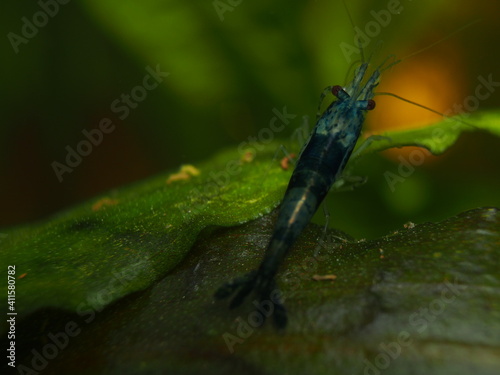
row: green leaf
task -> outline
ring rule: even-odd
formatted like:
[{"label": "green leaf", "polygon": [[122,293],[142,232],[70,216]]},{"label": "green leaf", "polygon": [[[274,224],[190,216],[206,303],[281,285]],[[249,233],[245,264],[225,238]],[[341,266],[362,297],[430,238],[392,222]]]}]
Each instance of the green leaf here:
[{"label": "green leaf", "polygon": [[[472,211],[438,224],[426,224],[373,241],[336,243],[338,238],[348,239],[346,235],[330,231],[330,242],[322,245],[325,256],[312,258],[321,233],[320,229],[308,230],[284,265],[280,283],[287,296],[291,319],[286,341],[271,328],[256,329],[249,322],[252,305],[230,313],[224,303],[212,305],[211,296],[219,284],[255,267],[259,263],[273,227],[272,216],[240,228],[214,229],[223,226],[235,226],[263,215],[278,205],[290,176],[273,158],[278,143],[249,145],[248,151],[232,149],[220,153],[207,162],[189,166],[104,195],[60,214],[46,222],[7,230],[2,240],[1,264],[16,266],[16,310],[24,321],[19,335],[27,343],[35,342],[34,332],[43,331],[40,352],[55,332],[68,332],[68,326],[79,327],[77,345],[55,361],[55,371],[78,373],[69,360],[77,353],[86,357],[90,370],[82,373],[104,373],[100,361],[88,361],[107,353],[106,361],[122,374],[185,368],[187,353],[198,353],[187,367],[193,372],[207,367],[214,371],[220,370],[219,362],[232,358],[266,372],[279,371],[274,359],[280,352],[290,374],[311,365],[318,366],[318,374],[330,355],[338,370],[363,369],[359,358],[375,363],[381,343],[388,345],[411,337],[413,355],[404,354],[390,369],[396,373],[417,366],[451,370],[464,347],[469,351],[478,344],[499,347],[498,336],[482,337],[492,330],[498,330],[498,317],[490,311],[499,311],[498,290],[498,264],[494,262],[499,236],[497,210],[489,209]],[[431,146],[429,129],[414,130],[414,135],[434,151],[450,146],[460,133],[456,128],[444,127],[453,134],[438,146]],[[126,334],[128,344],[111,356],[95,340],[103,335],[107,343]],[[493,112],[476,114],[477,125],[498,135],[497,115]],[[489,363],[496,364],[494,355],[486,350],[487,365],[465,359],[461,362],[487,373]],[[447,310],[448,302],[440,298],[446,290],[455,292],[457,310]],[[429,352],[442,350],[445,340],[453,360],[443,362],[441,355],[432,356]],[[131,352],[153,355],[147,364],[126,356]],[[314,274],[337,278],[332,282],[310,280]],[[157,356],[150,345],[161,346],[170,354]],[[33,352],[19,350],[24,361],[32,361]],[[7,306],[7,287],[4,283],[0,302]],[[447,311],[424,316],[420,309]],[[49,319],[47,328],[36,326],[45,319]],[[240,352],[234,356],[227,349],[237,347]],[[407,142],[403,136],[390,140],[398,139],[402,146]],[[210,352],[200,349],[200,339]],[[203,362],[212,355],[218,360]],[[200,242],[192,248],[201,232]],[[89,325],[99,315],[98,323]],[[238,365],[228,365],[233,372]]]},{"label": "green leaf", "polygon": [[[380,135],[386,138],[373,141],[362,150],[361,154],[371,153],[384,150],[395,147],[415,146],[424,147],[436,155],[442,154],[444,152],[455,143],[461,133],[479,130],[484,130],[500,137],[500,110],[490,110],[492,111],[477,112],[470,115],[464,119],[464,116],[451,117],[444,120],[422,128],[407,130],[397,130],[385,132]],[[364,140],[359,140],[359,147]]]},{"label": "green leaf", "polygon": [[[45,223],[30,225],[9,231],[2,244],[1,263],[16,265],[16,274],[23,277],[18,280],[18,306],[23,316],[43,307],[55,307],[75,311],[85,308],[86,303],[103,307],[130,293],[146,288],[177,265],[186,255],[200,232],[210,226],[231,226],[252,220],[276,207],[280,201],[291,173],[281,169],[278,162],[270,163],[279,144],[271,143],[267,145],[250,145],[249,150],[260,150],[256,158],[252,160],[252,153],[242,154],[234,149],[222,152],[209,161],[195,167],[184,167],[179,171],[159,176],[138,184],[111,192],[61,214]],[[426,128],[403,132],[385,133],[391,139],[373,142],[364,152],[371,152],[386,148],[413,145],[425,146],[434,152],[442,152],[453,143],[462,131],[471,129],[464,124],[445,121]],[[498,114],[494,112],[475,114],[477,126],[498,134]],[[7,293],[5,284],[0,302],[6,303]],[[443,137],[432,137],[439,128]],[[130,278],[133,282],[123,283]]]},{"label": "green leaf", "polygon": [[[102,311],[92,310],[83,314],[59,315],[53,313],[49,324],[39,333],[40,318],[35,318],[20,327],[23,335],[29,325],[41,339],[19,355],[19,363],[29,365],[33,358],[31,348],[41,353],[51,339],[47,332],[62,334],[70,321],[79,328],[79,336],[69,338],[69,346],[49,364],[46,374],[136,374],[140,373],[275,374],[348,374],[379,373],[388,374],[494,374],[500,365],[500,276],[498,262],[500,223],[498,209],[486,208],[468,211],[439,223],[411,224],[378,240],[346,242],[341,233],[329,231],[318,256],[313,255],[323,228],[313,225],[308,227],[291,252],[278,277],[278,283],[285,297],[290,320],[285,332],[277,332],[269,321],[262,326],[261,315],[255,314],[251,296],[240,308],[229,310],[227,301],[213,302],[213,293],[220,284],[258,266],[271,234],[274,215],[269,215],[241,226],[204,232],[185,261],[148,290],[128,297]],[[314,275],[336,278],[316,281]]]},{"label": "green leaf", "polygon": [[[187,253],[201,230],[209,226],[231,226],[251,220],[269,211],[279,203],[291,172],[280,169],[278,162],[271,164],[274,152],[278,146],[271,144],[266,146],[259,146],[259,154],[253,161],[244,161],[239,153],[234,149],[222,152],[209,161],[196,166],[200,174],[193,177],[193,168],[185,168],[187,172],[171,172],[122,189],[116,190],[67,211],[44,223],[31,225],[7,231],[1,245],[0,264],[16,266],[17,283],[17,306],[22,316],[44,307],[62,308],[73,311],[84,308],[87,303],[104,306],[132,292],[144,289],[179,263]],[[1,288],[1,303],[6,306],[7,286],[4,282]],[[173,175],[179,177],[167,183],[168,178]]]}]

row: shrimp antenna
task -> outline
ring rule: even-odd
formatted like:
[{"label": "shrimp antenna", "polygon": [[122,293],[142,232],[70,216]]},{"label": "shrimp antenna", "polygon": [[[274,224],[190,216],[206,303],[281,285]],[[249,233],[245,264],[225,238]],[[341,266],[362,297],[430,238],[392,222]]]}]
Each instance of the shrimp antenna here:
[{"label": "shrimp antenna", "polygon": [[387,66],[382,69],[381,68],[381,72],[385,71],[393,66],[398,64],[403,61],[415,56],[427,50],[432,48],[437,45],[449,39],[456,34],[473,25],[479,22],[482,19],[476,19],[466,24],[442,38],[434,42],[429,45],[414,52],[400,59],[396,60]]},{"label": "shrimp antenna", "polygon": [[473,25],[479,22],[482,19],[476,19],[466,24],[442,38],[421,49],[414,52],[409,55],[408,55],[401,59],[399,60],[401,61],[405,60],[414,56],[439,44],[449,39],[456,34]]},{"label": "shrimp antenna", "polygon": [[[352,28],[355,33],[355,24],[352,17],[350,12],[345,1],[346,0],[342,0],[342,2],[344,6],[346,11]],[[358,47],[360,51],[361,59],[362,63],[366,62],[364,55],[364,51],[359,40],[359,38],[356,38],[356,41],[358,45]]]},{"label": "shrimp antenna", "polygon": [[474,125],[457,118],[454,118],[443,113],[421,104],[402,97],[396,94],[391,93],[387,92],[376,92],[378,93],[374,93],[374,95],[381,95],[390,96],[411,104],[439,115],[447,119],[457,121],[468,126],[470,126],[474,128],[479,129],[478,127]]},{"label": "shrimp antenna", "polygon": [[[379,70],[382,72],[403,61],[410,58],[443,42],[447,40],[456,34],[473,25],[480,21],[480,19],[476,19],[468,23],[442,38],[421,49],[418,50],[403,58],[396,60],[389,64],[385,67]],[[418,103],[402,97],[398,95],[392,93],[384,92],[378,92],[373,95],[382,95],[391,96],[398,99],[408,103],[424,109],[439,115],[447,119],[451,119],[472,127],[477,129],[477,126],[466,122],[460,119],[454,118],[424,105]],[[384,62],[381,66],[386,62]]]},{"label": "shrimp antenna", "polygon": [[349,81],[349,77],[350,77],[353,70],[356,67],[362,63],[362,61],[358,60],[354,60],[349,66],[344,79],[344,86]]}]

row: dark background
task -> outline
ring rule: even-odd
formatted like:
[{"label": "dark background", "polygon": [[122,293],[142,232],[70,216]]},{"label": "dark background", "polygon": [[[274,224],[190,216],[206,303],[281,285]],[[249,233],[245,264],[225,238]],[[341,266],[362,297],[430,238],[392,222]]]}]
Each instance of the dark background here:
[{"label": "dark background", "polygon": [[[56,14],[15,52],[8,38],[10,32],[22,36],[23,16],[31,21],[41,9],[37,1],[2,1],[0,14],[2,71],[0,77],[2,92],[0,139],[0,226],[5,227],[39,220],[101,192],[189,163],[194,164],[209,157],[224,147],[234,147],[269,124],[273,109],[287,107],[289,113],[298,114],[287,130],[279,135],[286,143],[304,114],[314,118],[320,92],[327,85],[345,83],[349,65],[339,46],[343,42],[352,44],[353,32],[345,9],[340,1],[242,1],[219,17],[212,1],[149,0],[139,2],[111,0],[72,1],[60,6]],[[474,20],[478,22],[434,47],[408,59],[384,73],[379,91],[389,91],[444,112],[474,93],[480,75],[500,82],[498,43],[500,31],[496,25],[499,5],[489,1],[461,2],[403,1],[401,14],[392,16],[390,21],[370,42],[365,51],[377,67],[390,53],[402,58],[429,45]],[[352,192],[333,194],[328,197],[332,225],[358,237],[374,237],[402,227],[403,223],[443,219],[467,209],[483,206],[500,206],[498,163],[500,159],[500,140],[491,135],[479,132],[464,134],[455,146],[440,158],[430,158],[392,192],[384,178],[384,171],[397,172],[399,154],[408,157],[404,149],[367,158],[359,163],[356,173],[370,177],[368,183]],[[366,129],[369,134],[400,125],[418,126],[440,118],[392,98],[377,98],[377,109],[367,117]],[[55,161],[64,162],[68,145],[73,148],[83,139],[82,130],[97,129],[100,119],[111,118],[117,127],[59,183],[51,165]],[[122,120],[109,108],[112,102],[142,83],[147,66],[158,66],[171,74]],[[387,9],[388,1],[347,1],[354,23],[363,30],[373,18],[372,12]],[[489,99],[480,102],[479,111],[498,107],[500,92],[495,91]]]}]

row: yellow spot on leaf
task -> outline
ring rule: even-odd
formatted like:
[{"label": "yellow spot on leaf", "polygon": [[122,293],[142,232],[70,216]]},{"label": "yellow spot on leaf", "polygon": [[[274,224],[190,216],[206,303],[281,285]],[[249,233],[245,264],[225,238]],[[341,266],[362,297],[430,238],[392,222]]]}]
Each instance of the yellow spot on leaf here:
[{"label": "yellow spot on leaf", "polygon": [[288,156],[286,156],[280,161],[280,165],[283,170],[288,170],[290,165],[290,163],[292,160],[292,159],[296,157],[296,154],[293,153]]},{"label": "yellow spot on leaf", "polygon": [[191,177],[195,177],[199,175],[201,173],[199,169],[198,169],[192,165],[182,165],[178,173],[171,174],[168,178],[166,182],[168,184],[173,183],[171,182],[186,180],[190,179]]},{"label": "yellow spot on leaf", "polygon": [[255,158],[255,153],[251,151],[247,151],[242,155],[241,160],[243,162],[249,163],[252,162]]},{"label": "yellow spot on leaf", "polygon": [[384,250],[380,248],[379,250],[380,254],[380,259],[384,259],[385,258],[384,254]]},{"label": "yellow spot on leaf", "polygon": [[110,206],[115,205],[120,201],[112,199],[111,199],[107,197],[101,199],[92,205],[92,210],[94,211],[98,211],[102,208],[106,206]]},{"label": "yellow spot on leaf", "polygon": [[198,176],[202,172],[192,165],[184,165],[182,166],[181,167],[181,172],[184,172],[189,174],[192,176]]}]

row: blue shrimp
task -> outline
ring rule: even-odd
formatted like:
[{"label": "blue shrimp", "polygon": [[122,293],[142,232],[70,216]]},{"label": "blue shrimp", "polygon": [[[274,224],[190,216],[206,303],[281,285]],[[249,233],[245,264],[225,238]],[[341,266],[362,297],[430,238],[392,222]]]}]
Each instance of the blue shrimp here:
[{"label": "blue shrimp", "polygon": [[[215,293],[215,298],[220,299],[227,298],[239,289],[230,304],[230,308],[238,307],[253,290],[260,299],[259,311],[264,311],[263,319],[273,314],[275,326],[283,329],[287,324],[286,310],[280,299],[280,294],[275,282],[275,277],[280,265],[300,234],[310,221],[334,183],[339,180],[359,138],[366,112],[375,108],[374,91],[378,84],[382,72],[401,62],[446,40],[452,36],[479,21],[475,20],[467,24],[445,37],[403,58],[389,63],[384,67],[387,61],[395,56],[390,56],[367,77],[368,63],[364,59],[362,46],[359,47],[362,62],[355,72],[354,79],[347,87],[329,86],[321,93],[320,104],[329,91],[338,99],[330,104],[317,121],[309,139],[303,148],[282,201],[272,236],[263,259],[258,269],[221,286]],[[379,93],[377,95],[388,95],[448,118],[446,114],[391,93]],[[386,138],[376,135],[367,139],[360,149],[377,139]],[[354,29],[354,24],[344,1],[343,2]],[[455,119],[460,122],[473,127],[474,125]]]},{"label": "blue shrimp", "polygon": [[279,297],[279,291],[275,283],[275,276],[279,267],[286,255],[315,213],[335,181],[339,179],[360,135],[366,111],[372,110],[375,106],[373,89],[378,85],[381,65],[362,85],[369,65],[364,61],[357,69],[353,81],[345,88],[338,86],[327,87],[321,95],[322,100],[329,90],[338,99],[329,105],[318,120],[308,141],[302,151],[287,188],[279,212],[275,228],[263,259],[258,269],[221,286],[215,293],[215,298],[220,299],[227,298],[239,289],[230,304],[230,309],[239,306],[250,292],[255,291],[262,304],[273,301],[273,316],[275,325],[279,328],[284,328],[287,324],[286,310]]}]

